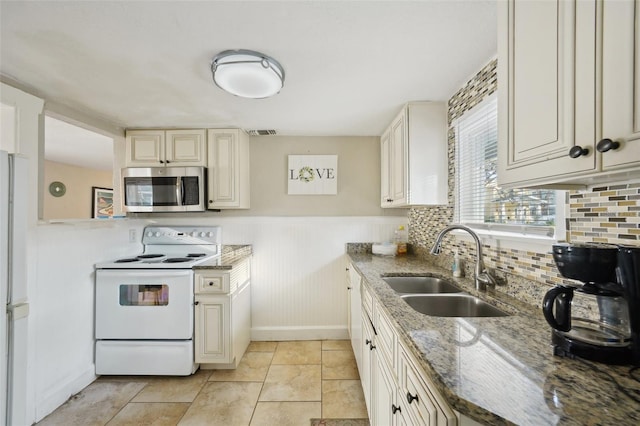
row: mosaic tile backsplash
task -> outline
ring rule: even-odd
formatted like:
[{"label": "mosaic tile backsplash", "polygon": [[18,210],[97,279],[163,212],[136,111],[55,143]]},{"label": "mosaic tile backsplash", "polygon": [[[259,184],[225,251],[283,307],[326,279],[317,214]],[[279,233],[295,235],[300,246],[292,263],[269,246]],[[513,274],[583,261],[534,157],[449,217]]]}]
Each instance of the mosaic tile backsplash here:
[{"label": "mosaic tile backsplash", "polygon": [[[449,205],[434,207],[413,207],[408,214],[410,247],[419,257],[427,257],[439,266],[449,269],[456,247],[465,265],[465,275],[472,276],[475,263],[475,246],[467,242],[457,240],[449,235],[444,239],[442,255],[430,256],[429,251],[439,231],[453,222],[455,175],[455,135],[451,122],[497,90],[496,66],[498,61],[494,60],[488,64],[449,100],[449,137],[448,142],[449,178]],[[572,191],[568,193],[567,240],[573,242],[600,242],[640,246],[640,182],[625,182],[620,184],[598,187],[582,192]],[[482,245],[486,267],[496,271],[496,275],[505,279],[507,284],[497,289],[532,305],[541,307],[542,298],[550,286],[572,282],[559,275],[550,252],[540,253],[533,251],[496,248],[488,245]]]}]

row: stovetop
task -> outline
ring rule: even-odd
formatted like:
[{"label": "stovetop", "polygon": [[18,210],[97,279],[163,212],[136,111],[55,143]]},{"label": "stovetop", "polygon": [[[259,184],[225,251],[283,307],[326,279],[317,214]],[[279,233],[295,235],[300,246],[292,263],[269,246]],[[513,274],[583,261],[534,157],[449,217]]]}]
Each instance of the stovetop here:
[{"label": "stovetop", "polygon": [[221,228],[216,226],[202,227],[168,226],[149,226],[144,229],[142,242],[144,246],[144,253],[125,257],[111,261],[96,264],[96,269],[190,269],[194,266],[214,259],[221,256]]}]

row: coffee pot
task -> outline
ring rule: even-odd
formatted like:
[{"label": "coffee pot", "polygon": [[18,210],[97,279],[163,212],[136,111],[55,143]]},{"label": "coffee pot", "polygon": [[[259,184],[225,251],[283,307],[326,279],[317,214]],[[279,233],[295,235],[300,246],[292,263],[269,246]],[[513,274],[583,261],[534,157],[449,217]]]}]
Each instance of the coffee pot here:
[{"label": "coffee pot", "polygon": [[543,300],[543,315],[552,328],[552,342],[554,346],[554,354],[559,356],[578,357],[611,364],[640,364],[640,247],[630,247],[593,243],[568,244],[568,243],[553,245],[553,257],[560,274],[564,277],[583,282],[559,285],[548,291]]}]

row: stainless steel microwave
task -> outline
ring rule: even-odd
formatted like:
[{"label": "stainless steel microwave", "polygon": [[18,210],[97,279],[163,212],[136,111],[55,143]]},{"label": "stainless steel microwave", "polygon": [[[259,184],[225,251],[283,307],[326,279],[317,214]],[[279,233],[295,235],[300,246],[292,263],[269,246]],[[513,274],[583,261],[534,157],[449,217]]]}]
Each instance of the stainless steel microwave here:
[{"label": "stainless steel microwave", "polygon": [[122,169],[122,188],[124,212],[189,212],[206,210],[205,195],[205,167],[147,167],[145,168],[128,168]]}]

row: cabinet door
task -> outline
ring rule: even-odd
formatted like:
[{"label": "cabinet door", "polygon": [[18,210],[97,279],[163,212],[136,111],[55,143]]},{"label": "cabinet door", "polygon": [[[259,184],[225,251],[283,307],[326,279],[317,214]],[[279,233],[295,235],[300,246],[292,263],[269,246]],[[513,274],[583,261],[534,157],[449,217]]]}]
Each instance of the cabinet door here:
[{"label": "cabinet door", "polygon": [[248,136],[243,132],[237,129],[222,130],[216,129],[210,129],[208,135],[208,189],[209,201],[208,205],[209,209],[228,208],[249,208],[249,145]]},{"label": "cabinet door", "polygon": [[395,403],[396,387],[394,381],[383,357],[377,356],[377,365],[375,369],[375,375],[373,380],[374,386],[373,398],[374,416],[374,422],[371,424],[384,425],[393,425],[397,423],[394,420],[394,413],[402,409]]},{"label": "cabinet door", "polygon": [[608,0],[602,3],[602,138],[608,138],[621,144],[619,148],[602,153],[603,170],[640,165],[640,29],[636,23],[640,23],[640,1],[616,1]]},{"label": "cabinet door", "polygon": [[165,163],[174,166],[205,166],[207,158],[206,155],[206,137],[205,130],[170,130],[166,132]]},{"label": "cabinet door", "polygon": [[408,177],[407,164],[408,149],[407,142],[407,118],[406,111],[404,108],[393,122],[390,128],[391,150],[390,187],[392,202],[393,206],[403,205],[407,205],[407,175]]},{"label": "cabinet door", "polygon": [[128,131],[126,135],[126,152],[125,165],[128,167],[159,167],[164,165],[165,159],[165,154],[164,150],[165,144],[165,132],[160,130],[156,131],[152,130],[136,130],[132,131]]},{"label": "cabinet door", "polygon": [[361,349],[362,355],[362,369],[360,372],[360,378],[368,414],[371,424],[375,424],[373,414],[372,399],[373,383],[372,378],[373,370],[376,364],[376,357],[373,326],[366,312],[363,309],[362,314],[362,332],[363,336]]},{"label": "cabinet door", "polygon": [[195,315],[195,363],[230,363],[230,319],[230,304],[228,296],[220,297],[202,297],[196,298]]},{"label": "cabinet door", "polygon": [[[499,104],[499,167],[498,178],[501,185],[523,182],[532,183],[538,180],[596,170],[595,137],[595,0],[583,1],[510,1],[498,2],[499,40],[498,52]],[[587,154],[572,159],[568,154],[574,144],[590,149]]]},{"label": "cabinet door", "polygon": [[349,329],[352,347],[358,368],[362,375],[362,332],[362,303],[360,295],[361,277],[352,265],[349,265],[349,322]]},{"label": "cabinet door", "polygon": [[391,146],[390,131],[388,130],[381,136],[381,207],[390,207],[392,201],[390,173],[391,173]]}]

